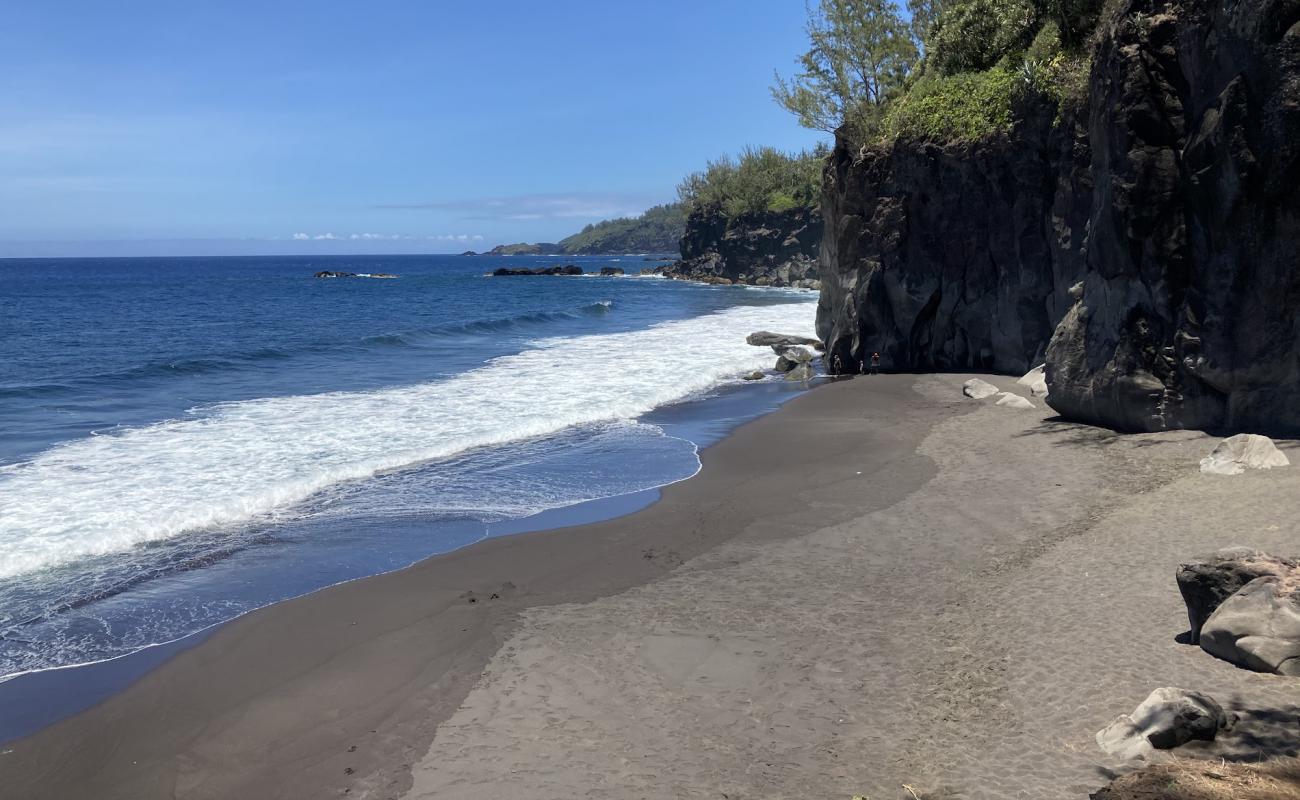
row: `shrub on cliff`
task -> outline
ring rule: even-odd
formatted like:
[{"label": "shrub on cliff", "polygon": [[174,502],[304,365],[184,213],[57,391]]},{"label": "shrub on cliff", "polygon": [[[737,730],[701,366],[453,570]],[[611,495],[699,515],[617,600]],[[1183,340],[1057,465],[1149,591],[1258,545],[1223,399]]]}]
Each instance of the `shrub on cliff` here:
[{"label": "shrub on cliff", "polygon": [[[1096,24],[1105,0],[907,0],[912,19],[910,30],[899,29],[897,7],[885,0],[824,0],[810,11],[809,34],[813,48],[801,58],[806,71],[789,84],[779,79],[773,95],[806,126],[826,129],[828,117],[839,114],[838,134],[849,142],[862,144],[904,138],[944,141],[973,139],[1009,131],[1024,97],[1055,102],[1059,110],[1085,95],[1089,62],[1085,40]],[[910,48],[900,42],[900,37],[911,39]],[[923,51],[919,65],[914,58]]]},{"label": "shrub on cliff", "polygon": [[795,208],[811,208],[817,204],[821,189],[821,170],[827,151],[823,145],[811,151],[787,154],[770,147],[746,148],[737,160],[726,155],[708,163],[706,169],[687,176],[677,187],[681,203],[689,210],[699,207],[713,207],[732,217],[745,213],[786,211]]},{"label": "shrub on cliff", "polygon": [[1009,52],[1025,49],[1033,39],[1039,25],[1039,8],[1030,0],[961,0],[945,7],[931,29],[927,43],[926,68],[945,76],[966,72],[990,70]]},{"label": "shrub on cliff", "polygon": [[1012,122],[1012,105],[1019,88],[1020,77],[1003,65],[983,72],[967,72],[954,75],[923,79],[917,82],[906,95],[895,101],[886,112],[881,130],[886,138],[908,138],[936,140],[968,140],[981,138],[1008,131]]}]

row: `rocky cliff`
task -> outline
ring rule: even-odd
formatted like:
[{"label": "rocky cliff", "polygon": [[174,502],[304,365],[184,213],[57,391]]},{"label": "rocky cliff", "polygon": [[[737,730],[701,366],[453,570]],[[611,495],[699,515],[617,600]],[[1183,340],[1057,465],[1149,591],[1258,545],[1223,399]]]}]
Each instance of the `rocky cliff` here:
[{"label": "rocky cliff", "polygon": [[829,354],[856,365],[864,352],[881,351],[887,369],[979,368],[1014,373],[1046,361],[1050,405],[1066,417],[1134,431],[1187,427],[1300,432],[1300,263],[1300,158],[1300,1],[1282,0],[1224,4],[1208,0],[1120,0],[1101,22],[1086,104],[1063,114],[1050,101],[1027,98],[1011,135],[969,144],[896,143],[887,149],[855,150],[840,142],[829,161],[822,206],[827,228],[820,255],[823,285],[818,325]]},{"label": "rocky cliff", "polygon": [[823,227],[820,212],[809,209],[795,209],[778,212],[750,213],[730,217],[714,209],[694,210],[687,219],[686,229],[680,243],[681,260],[657,271],[671,278],[710,282],[818,288],[818,255]]}]

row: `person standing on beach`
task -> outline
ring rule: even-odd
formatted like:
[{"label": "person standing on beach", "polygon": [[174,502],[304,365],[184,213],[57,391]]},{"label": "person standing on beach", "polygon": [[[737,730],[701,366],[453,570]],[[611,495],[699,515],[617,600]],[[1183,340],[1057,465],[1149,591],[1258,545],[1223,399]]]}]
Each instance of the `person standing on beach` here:
[{"label": "person standing on beach", "polygon": [[870,361],[870,374],[875,375],[879,375],[880,355],[878,352],[873,352]]},{"label": "person standing on beach", "polygon": [[842,370],[842,364],[840,355],[836,354],[833,360],[832,369],[833,374],[841,374]]}]

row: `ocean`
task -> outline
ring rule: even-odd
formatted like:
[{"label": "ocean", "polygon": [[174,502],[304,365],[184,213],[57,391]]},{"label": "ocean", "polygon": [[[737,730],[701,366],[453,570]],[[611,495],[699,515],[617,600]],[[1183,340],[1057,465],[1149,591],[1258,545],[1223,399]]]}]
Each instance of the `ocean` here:
[{"label": "ocean", "polygon": [[[744,335],[758,328],[811,335],[817,298],[807,291],[699,285],[632,275],[653,263],[641,258],[499,258],[444,256],[0,260],[0,683],[25,674],[112,660],[188,636],[256,608],[336,583],[396,569],[488,537],[625,512],[653,500],[654,490],[698,471],[698,449],[806,388],[777,379],[744,383],[741,374],[773,365],[772,352],[745,344]],[[594,273],[604,266],[624,267],[629,277],[487,277],[492,268],[573,262]],[[320,270],[399,274],[397,280],[312,277]]]}]

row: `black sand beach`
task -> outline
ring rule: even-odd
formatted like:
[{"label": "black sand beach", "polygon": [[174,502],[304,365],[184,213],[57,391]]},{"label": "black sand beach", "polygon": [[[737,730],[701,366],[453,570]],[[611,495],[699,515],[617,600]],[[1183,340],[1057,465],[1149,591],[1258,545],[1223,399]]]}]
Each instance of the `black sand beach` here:
[{"label": "black sand beach", "polygon": [[1084,797],[1119,769],[1092,742],[1093,733],[1160,685],[1209,691],[1243,717],[1241,727],[1205,753],[1231,760],[1300,749],[1300,682],[1247,672],[1174,640],[1187,626],[1172,574],[1181,559],[1229,544],[1293,550],[1292,522],[1300,506],[1294,469],[1215,480],[1195,468],[1215,440],[1198,432],[1128,436],[1056,421],[1048,408],[1021,411],[963,398],[960,376],[897,376],[839,380],[809,393],[704,451],[701,474],[664,490],[661,501],[638,513],[603,523],[488,541],[389,575],[345,584],[241,617],[99,706],[5,747],[0,770],[5,796],[30,798],[611,797],[906,797],[904,783],[929,797]]}]

